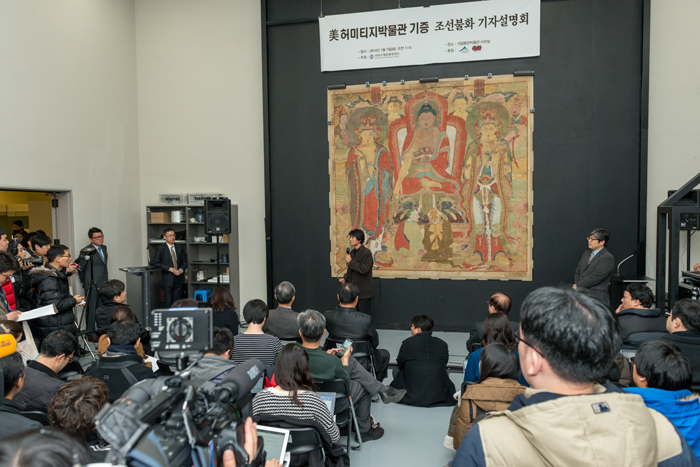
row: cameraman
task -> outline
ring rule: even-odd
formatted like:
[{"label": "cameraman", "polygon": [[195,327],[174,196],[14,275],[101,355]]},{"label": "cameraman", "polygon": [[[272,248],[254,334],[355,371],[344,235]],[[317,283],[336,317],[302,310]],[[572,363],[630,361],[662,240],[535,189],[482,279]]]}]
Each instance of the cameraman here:
[{"label": "cameraman", "polygon": [[0,251],[0,282],[2,285],[0,288],[0,319],[4,319],[16,321],[22,312],[16,310],[14,289],[10,279],[19,268],[17,260],[10,254],[5,251]]},{"label": "cameraman", "polygon": [[36,330],[35,336],[42,339],[55,330],[62,329],[76,335],[78,330],[75,324],[75,316],[73,312],[75,305],[82,302],[84,297],[77,295],[71,296],[67,276],[71,271],[71,255],[67,246],[61,245],[54,245],[48,249],[46,256],[48,263],[43,267],[35,267],[30,270],[31,285],[34,290],[34,299],[38,307],[54,304],[58,310],[58,314],[36,318],[32,323]]}]

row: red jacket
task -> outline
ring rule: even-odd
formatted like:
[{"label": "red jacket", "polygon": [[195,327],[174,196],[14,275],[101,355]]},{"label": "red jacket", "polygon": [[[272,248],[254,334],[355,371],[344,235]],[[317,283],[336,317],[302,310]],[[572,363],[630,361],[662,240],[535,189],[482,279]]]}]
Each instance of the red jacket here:
[{"label": "red jacket", "polygon": [[13,285],[10,279],[7,279],[2,285],[3,290],[8,301],[10,306],[10,310],[16,310],[15,298],[15,294]]}]

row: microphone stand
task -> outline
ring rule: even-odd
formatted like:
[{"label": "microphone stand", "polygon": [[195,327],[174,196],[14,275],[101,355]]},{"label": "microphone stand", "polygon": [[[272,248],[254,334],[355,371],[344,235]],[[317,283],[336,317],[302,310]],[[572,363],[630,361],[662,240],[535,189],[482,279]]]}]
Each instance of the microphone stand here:
[{"label": "microphone stand", "polygon": [[620,275],[620,268],[622,264],[637,254],[638,250],[634,250],[631,255],[630,255],[624,259],[618,264],[617,269],[617,274]]}]

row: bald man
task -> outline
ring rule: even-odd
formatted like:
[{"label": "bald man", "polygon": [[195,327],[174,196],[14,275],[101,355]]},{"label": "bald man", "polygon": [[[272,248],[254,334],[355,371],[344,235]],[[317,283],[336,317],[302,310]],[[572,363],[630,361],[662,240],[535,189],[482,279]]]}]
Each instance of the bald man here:
[{"label": "bald man", "polygon": [[[488,314],[499,313],[508,314],[511,308],[511,301],[510,297],[503,293],[498,292],[493,294],[487,302],[488,308]],[[466,347],[469,352],[477,349],[476,345],[481,343],[483,325],[483,321],[475,323],[475,328],[471,331],[470,336],[466,343]],[[514,334],[517,334],[519,329],[519,323],[510,321]],[[474,350],[471,346],[475,346]]]}]

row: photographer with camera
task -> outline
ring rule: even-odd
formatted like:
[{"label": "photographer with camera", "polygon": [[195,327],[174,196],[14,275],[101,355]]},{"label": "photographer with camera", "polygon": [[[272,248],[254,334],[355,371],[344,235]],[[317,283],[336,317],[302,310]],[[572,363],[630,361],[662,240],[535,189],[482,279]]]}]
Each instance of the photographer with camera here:
[{"label": "photographer with camera", "polygon": [[4,319],[16,321],[22,313],[16,309],[14,288],[10,279],[19,268],[19,264],[13,256],[5,251],[0,251],[0,284],[3,284],[0,287],[0,319]]},{"label": "photographer with camera", "polygon": [[32,327],[35,337],[42,339],[55,330],[64,329],[76,336],[78,331],[75,322],[74,307],[83,301],[84,297],[77,295],[71,295],[67,275],[71,272],[71,256],[68,247],[59,244],[49,248],[46,255],[48,262],[44,267],[35,267],[30,270],[31,285],[34,290],[34,299],[38,307],[54,304],[59,314],[32,319]]}]

